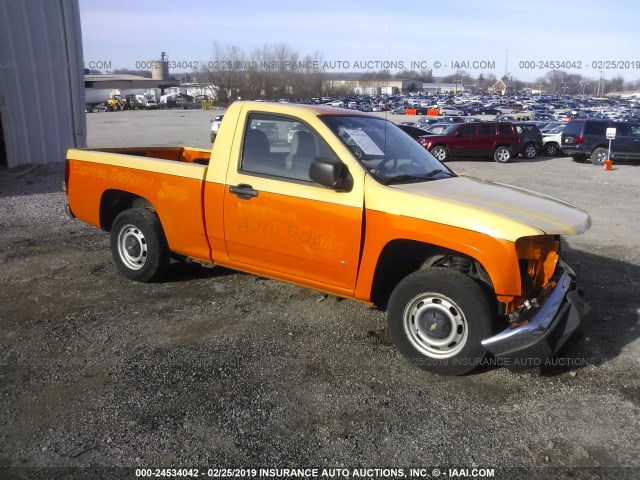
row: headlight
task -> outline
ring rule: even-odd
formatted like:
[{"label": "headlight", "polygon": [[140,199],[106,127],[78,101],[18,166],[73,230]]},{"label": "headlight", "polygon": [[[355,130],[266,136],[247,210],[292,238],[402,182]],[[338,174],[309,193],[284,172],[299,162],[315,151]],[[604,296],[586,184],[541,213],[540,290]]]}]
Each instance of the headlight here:
[{"label": "headlight", "polygon": [[522,237],[516,241],[516,252],[520,267],[522,286],[522,295],[527,297],[537,294],[547,283],[552,276],[556,268],[559,257],[560,245],[559,237],[555,236],[539,235],[541,236]]}]

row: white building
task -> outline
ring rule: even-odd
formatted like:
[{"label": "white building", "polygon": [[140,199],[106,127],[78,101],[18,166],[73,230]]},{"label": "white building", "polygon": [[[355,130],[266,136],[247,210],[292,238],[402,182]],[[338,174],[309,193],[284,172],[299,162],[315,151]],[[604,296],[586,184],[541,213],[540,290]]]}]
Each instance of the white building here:
[{"label": "white building", "polygon": [[13,167],[23,164],[42,164],[63,161],[69,148],[86,146],[86,122],[84,102],[84,70],[79,9],[77,0],[0,0],[0,96],[0,168]]}]

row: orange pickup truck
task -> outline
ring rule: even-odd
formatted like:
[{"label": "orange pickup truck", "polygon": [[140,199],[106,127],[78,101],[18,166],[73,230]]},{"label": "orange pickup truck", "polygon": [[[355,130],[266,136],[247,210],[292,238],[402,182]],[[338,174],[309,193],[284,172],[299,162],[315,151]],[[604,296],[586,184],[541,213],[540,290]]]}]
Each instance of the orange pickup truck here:
[{"label": "orange pickup truck", "polygon": [[237,101],[227,110],[211,151],[182,147],[74,149],[68,151],[65,182],[70,216],[110,232],[113,257],[120,271],[132,280],[146,282],[160,279],[172,257],[232,268],[386,308],[389,333],[397,348],[413,363],[429,371],[444,374],[464,374],[490,359],[515,370],[553,356],[577,327],[588,308],[578,293],[575,274],[560,258],[560,235],[577,235],[589,229],[590,215],[569,204],[534,192],[455,174],[391,122],[374,116],[337,108]]}]

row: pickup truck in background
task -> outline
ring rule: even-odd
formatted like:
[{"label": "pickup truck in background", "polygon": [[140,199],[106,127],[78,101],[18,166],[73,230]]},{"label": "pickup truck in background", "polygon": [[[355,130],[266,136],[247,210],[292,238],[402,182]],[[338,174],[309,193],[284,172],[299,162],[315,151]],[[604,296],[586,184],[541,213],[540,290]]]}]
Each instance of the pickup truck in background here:
[{"label": "pickup truck in background", "polygon": [[332,107],[236,101],[226,112],[211,151],[182,147],[148,147],[68,150],[65,181],[70,216],[110,232],[112,256],[122,274],[143,283],[160,279],[172,257],[236,269],[374,305],[387,310],[389,335],[397,347],[411,362],[433,373],[463,374],[491,359],[513,369],[528,368],[555,354],[578,325],[587,308],[579,295],[574,271],[560,258],[560,235],[577,235],[589,229],[590,215],[568,203],[529,191],[455,174],[391,122],[367,114]]}]

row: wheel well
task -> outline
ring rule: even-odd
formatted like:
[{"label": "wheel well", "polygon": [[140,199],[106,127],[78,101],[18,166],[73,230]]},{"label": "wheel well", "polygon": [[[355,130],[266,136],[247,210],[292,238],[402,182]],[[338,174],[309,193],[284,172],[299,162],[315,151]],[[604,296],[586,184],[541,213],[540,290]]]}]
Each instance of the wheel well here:
[{"label": "wheel well", "polygon": [[377,263],[371,293],[371,301],[381,308],[385,308],[392,291],[400,281],[408,275],[422,268],[451,268],[459,271],[478,281],[484,288],[493,290],[493,286],[490,278],[483,266],[475,259],[456,251],[438,246],[410,240],[401,239],[390,242],[383,249]]},{"label": "wheel well", "polygon": [[146,199],[137,195],[128,192],[117,190],[106,190],[102,196],[100,206],[100,224],[102,229],[109,232],[116,217],[122,212],[131,208],[146,208],[150,210],[155,210],[152,204]]}]

